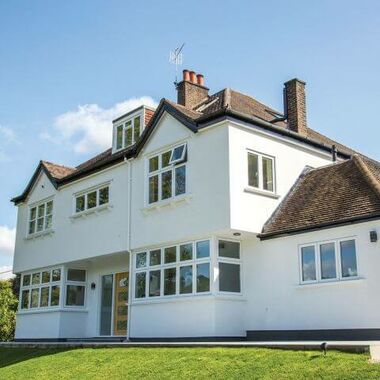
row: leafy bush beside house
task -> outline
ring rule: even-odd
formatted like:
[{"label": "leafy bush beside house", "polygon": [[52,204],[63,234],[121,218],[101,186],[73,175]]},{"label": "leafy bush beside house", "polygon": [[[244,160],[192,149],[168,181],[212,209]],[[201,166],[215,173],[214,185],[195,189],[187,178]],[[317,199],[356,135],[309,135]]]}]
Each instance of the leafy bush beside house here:
[{"label": "leafy bush beside house", "polygon": [[14,335],[15,326],[16,314],[18,303],[18,299],[14,291],[14,280],[0,280],[0,341],[8,341],[13,339]]}]

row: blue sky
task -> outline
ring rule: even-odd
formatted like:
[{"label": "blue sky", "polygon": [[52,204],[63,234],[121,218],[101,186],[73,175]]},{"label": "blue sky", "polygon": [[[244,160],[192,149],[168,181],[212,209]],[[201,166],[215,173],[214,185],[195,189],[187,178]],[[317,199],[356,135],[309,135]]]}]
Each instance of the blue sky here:
[{"label": "blue sky", "polygon": [[297,77],[307,82],[308,121],[311,127],[376,159],[380,159],[379,145],[380,129],[376,113],[380,108],[380,48],[379,1],[222,1],[151,1],[81,0],[77,1],[3,0],[0,4],[0,179],[0,269],[11,264],[16,211],[8,199],[22,192],[41,158],[73,167],[109,145],[112,117],[138,103],[141,97],[152,97],[144,100],[153,103],[163,97],[175,99],[173,66],[168,63],[169,50],[185,42],[183,67],[203,73],[212,92],[228,86],[250,95],[282,111],[282,83],[290,78]]}]

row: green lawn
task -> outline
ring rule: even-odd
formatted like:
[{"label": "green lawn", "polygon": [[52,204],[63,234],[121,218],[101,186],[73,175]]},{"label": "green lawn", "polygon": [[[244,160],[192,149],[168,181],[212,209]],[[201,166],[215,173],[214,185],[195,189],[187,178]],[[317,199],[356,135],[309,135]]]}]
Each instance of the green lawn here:
[{"label": "green lawn", "polygon": [[309,380],[320,379],[380,379],[380,365],[369,363],[369,356],[364,354],[354,354],[331,351],[326,356],[316,351],[294,351],[252,348],[124,348],[60,350],[56,349],[10,349],[0,348],[0,380],[23,379],[104,379],[108,380],[115,379],[210,379],[305,379]]}]

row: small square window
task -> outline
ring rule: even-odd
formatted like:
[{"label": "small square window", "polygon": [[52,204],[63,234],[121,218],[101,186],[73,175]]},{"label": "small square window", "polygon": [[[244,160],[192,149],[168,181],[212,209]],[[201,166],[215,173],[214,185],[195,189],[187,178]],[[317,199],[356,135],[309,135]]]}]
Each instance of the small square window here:
[{"label": "small square window", "polygon": [[208,258],[210,255],[210,244],[209,240],[205,240],[207,241],[200,241],[196,243],[196,255],[197,259],[204,258]]},{"label": "small square window", "polygon": [[168,151],[164,153],[161,156],[161,167],[164,168],[168,166],[169,166],[170,163],[171,151]]},{"label": "small square window", "polygon": [[35,285],[40,284],[41,276],[40,278],[40,274],[39,272],[37,273],[33,273],[32,276],[32,285]]},{"label": "small square window", "polygon": [[234,259],[239,259],[240,257],[240,244],[237,242],[219,240],[219,245],[218,243],[219,249],[219,256]]},{"label": "small square window", "polygon": [[161,263],[161,251],[159,248],[158,250],[150,251],[150,264],[151,266],[160,265]]},{"label": "small square window", "polygon": [[172,150],[170,159],[169,163],[171,164],[175,164],[184,161],[186,153],[186,144],[184,144],[177,147],[176,147]]},{"label": "small square window", "polygon": [[46,271],[42,272],[42,283],[46,283],[50,282],[50,271]]},{"label": "small square window", "polygon": [[164,249],[164,260],[165,264],[170,263],[176,262],[177,258],[176,257],[176,248],[175,246],[173,247],[169,247]]},{"label": "small square window", "polygon": [[25,286],[29,286],[30,284],[31,279],[31,275],[29,273],[28,275],[24,275],[23,278],[23,280],[22,285]]},{"label": "small square window", "polygon": [[67,279],[68,281],[85,282],[86,280],[86,271],[81,269],[68,269],[67,275]]},{"label": "small square window", "polygon": [[159,168],[159,161],[158,156],[156,156],[149,159],[149,171],[150,173],[158,170]]},{"label": "small square window", "polygon": [[142,268],[146,267],[147,263],[147,256],[146,252],[143,252],[136,254],[136,268]]},{"label": "small square window", "polygon": [[61,269],[54,269],[52,272],[52,281],[55,282],[60,281],[61,277]]},{"label": "small square window", "polygon": [[193,244],[191,243],[187,244],[185,244],[180,246],[180,261],[192,260],[193,256]]}]

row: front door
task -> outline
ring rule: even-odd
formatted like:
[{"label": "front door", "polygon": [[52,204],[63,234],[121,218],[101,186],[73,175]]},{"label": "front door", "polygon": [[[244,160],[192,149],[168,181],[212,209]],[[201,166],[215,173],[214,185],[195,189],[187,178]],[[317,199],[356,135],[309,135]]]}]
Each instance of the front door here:
[{"label": "front door", "polygon": [[121,273],[111,274],[102,276],[101,302],[100,317],[100,335],[105,336],[115,335],[126,336],[127,332],[128,308],[129,272],[123,272]]},{"label": "front door", "polygon": [[127,333],[128,307],[128,300],[129,278],[129,272],[123,272],[115,274],[115,287],[114,310],[114,335],[118,335],[125,336]]}]

